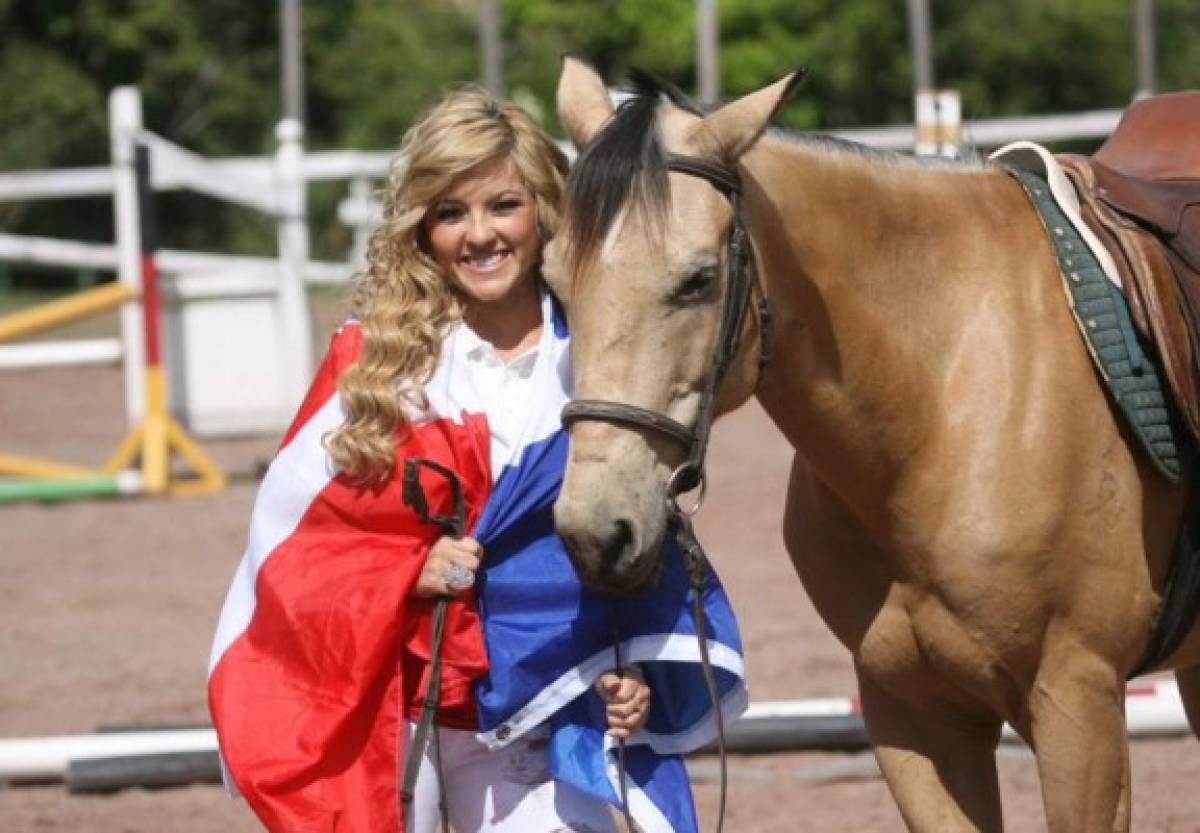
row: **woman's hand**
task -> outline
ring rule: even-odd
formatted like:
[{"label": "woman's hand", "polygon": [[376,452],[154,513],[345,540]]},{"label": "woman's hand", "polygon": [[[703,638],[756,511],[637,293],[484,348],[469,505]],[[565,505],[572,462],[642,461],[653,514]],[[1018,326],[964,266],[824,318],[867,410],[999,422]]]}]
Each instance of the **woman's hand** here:
[{"label": "woman's hand", "polygon": [[430,598],[444,595],[453,596],[473,586],[475,574],[481,562],[483,549],[479,542],[471,538],[455,539],[445,536],[438,539],[431,548],[411,595],[420,598]]},{"label": "woman's hand", "polygon": [[596,684],[597,691],[607,705],[606,710],[608,725],[608,734],[614,738],[623,739],[630,737],[644,726],[649,716],[650,704],[650,689],[640,671],[635,667],[626,667],[619,674],[614,671],[607,671],[599,677]]}]

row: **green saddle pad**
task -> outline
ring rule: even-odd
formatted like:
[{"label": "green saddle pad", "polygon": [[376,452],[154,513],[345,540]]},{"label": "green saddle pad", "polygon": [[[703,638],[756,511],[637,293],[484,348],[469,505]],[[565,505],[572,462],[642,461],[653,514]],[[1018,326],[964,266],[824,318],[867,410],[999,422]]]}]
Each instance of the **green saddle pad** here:
[{"label": "green saddle pad", "polygon": [[1072,311],[1097,368],[1127,426],[1158,469],[1172,482],[1179,482],[1182,472],[1181,454],[1186,442],[1169,394],[1160,378],[1159,368],[1144,347],[1134,327],[1124,293],[1107,278],[1095,257],[1074,226],[1058,206],[1045,181],[1027,172],[1010,168],[1008,172],[1020,182],[1039,214],[1057,256],[1063,281],[1071,299]]}]

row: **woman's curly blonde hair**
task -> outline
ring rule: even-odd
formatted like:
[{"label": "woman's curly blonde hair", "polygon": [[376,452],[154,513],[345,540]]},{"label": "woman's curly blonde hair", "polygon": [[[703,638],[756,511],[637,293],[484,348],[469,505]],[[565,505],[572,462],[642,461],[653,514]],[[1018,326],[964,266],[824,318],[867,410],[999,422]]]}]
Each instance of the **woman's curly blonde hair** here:
[{"label": "woman's curly blonde hair", "polygon": [[524,183],[536,199],[539,236],[544,243],[557,231],[567,161],[565,155],[520,106],[498,99],[480,87],[470,86],[455,90],[408,130],[390,170],[383,196],[383,223],[370,235],[366,271],[357,276],[350,304],[360,323],[363,341],[361,356],[338,379],[346,421],[324,439],[332,460],[355,480],[372,485],[385,481],[394,470],[397,432],[402,440],[410,431],[403,404],[424,407],[422,388],[433,374],[448,327],[462,319],[461,304],[428,249],[422,222],[458,177],[483,164],[506,157],[512,160]]}]

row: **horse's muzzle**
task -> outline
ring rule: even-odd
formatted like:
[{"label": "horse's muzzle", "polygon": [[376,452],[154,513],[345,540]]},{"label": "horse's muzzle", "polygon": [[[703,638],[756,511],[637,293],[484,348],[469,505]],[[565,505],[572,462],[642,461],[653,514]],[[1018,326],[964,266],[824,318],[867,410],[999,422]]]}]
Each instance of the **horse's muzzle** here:
[{"label": "horse's muzzle", "polygon": [[611,515],[598,505],[583,507],[580,502],[559,498],[554,510],[556,529],[563,539],[576,571],[584,585],[595,591],[614,594],[627,594],[649,589],[656,581],[661,569],[661,540],[646,542],[643,528],[632,518]]}]

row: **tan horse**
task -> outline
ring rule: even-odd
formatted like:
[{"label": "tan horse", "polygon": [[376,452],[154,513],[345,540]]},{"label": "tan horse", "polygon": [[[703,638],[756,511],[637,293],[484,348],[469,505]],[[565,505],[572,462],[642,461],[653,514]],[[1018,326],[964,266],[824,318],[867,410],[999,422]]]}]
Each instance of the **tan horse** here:
[{"label": "tan horse", "polygon": [[[1054,833],[1130,830],[1129,760],[1123,711],[1125,679],[1147,642],[1185,497],[1126,444],[1069,311],[1044,228],[1016,181],[986,165],[923,164],[835,142],[764,133],[792,85],[789,78],[703,116],[645,94],[614,113],[601,78],[581,62],[567,59],[559,87],[560,116],[579,147],[591,146],[574,173],[564,232],[547,248],[546,274],[566,303],[571,325],[576,397],[631,403],[692,425],[715,341],[724,242],[731,225],[731,202],[706,180],[663,168],[663,149],[737,168],[744,192],[742,207],[775,317],[769,364],[758,378],[756,317],[748,316],[740,356],[720,390],[719,410],[730,410],[755,394],[796,451],[782,531],[795,568],[821,616],[853,655],[866,723],[878,761],[910,830],[995,831],[1003,829],[994,751],[1006,720],[1036,751],[1049,827]],[[627,592],[653,577],[664,533],[664,483],[683,453],[677,441],[655,431],[587,419],[572,425],[568,468],[555,519],[586,582],[602,589]],[[1200,715],[1200,640],[1194,631],[1171,658],[1194,723]]]}]

